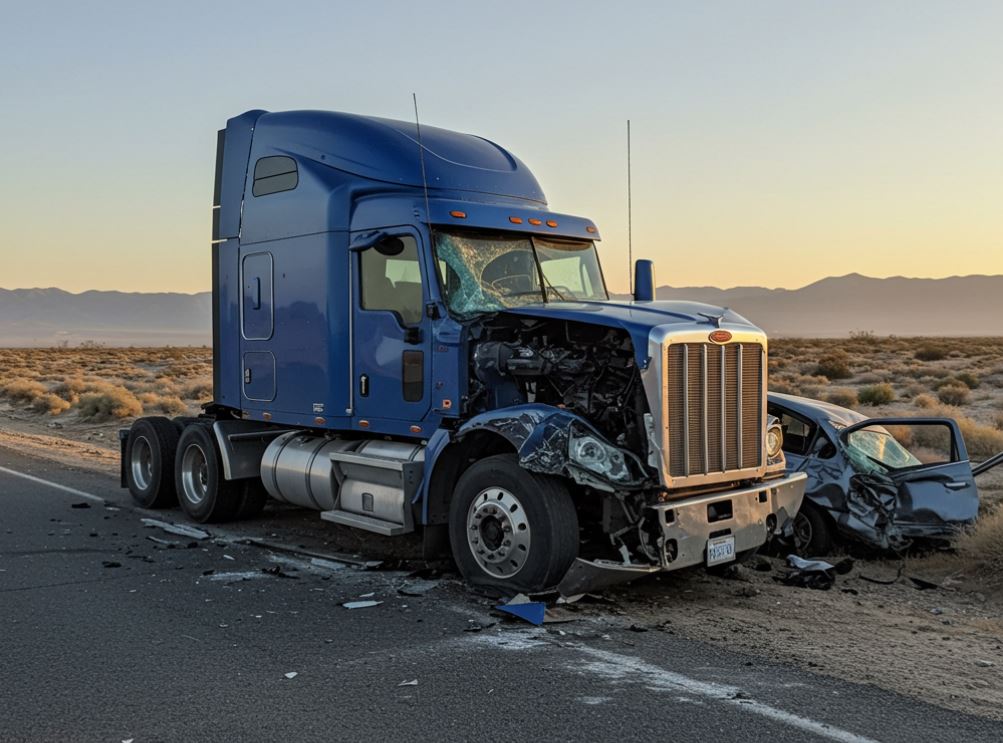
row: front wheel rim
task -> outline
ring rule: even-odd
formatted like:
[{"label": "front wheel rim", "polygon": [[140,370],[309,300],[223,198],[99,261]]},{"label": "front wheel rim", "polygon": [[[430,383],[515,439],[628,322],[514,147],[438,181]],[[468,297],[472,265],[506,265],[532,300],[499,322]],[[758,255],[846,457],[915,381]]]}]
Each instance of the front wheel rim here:
[{"label": "front wheel rim", "polygon": [[195,443],[191,443],[185,450],[182,457],[181,469],[182,490],[187,501],[196,507],[205,500],[209,492],[207,459],[202,447]]},{"label": "front wheel rim", "polygon": [[793,526],[795,547],[800,550],[806,549],[811,542],[813,535],[813,530],[811,522],[804,514],[799,512],[795,517]]},{"label": "front wheel rim", "polygon": [[475,497],[468,510],[466,529],[468,545],[471,554],[481,569],[490,576],[503,579],[511,578],[522,570],[528,559],[531,543],[531,529],[527,515],[519,498],[505,488],[491,487],[483,490]]}]

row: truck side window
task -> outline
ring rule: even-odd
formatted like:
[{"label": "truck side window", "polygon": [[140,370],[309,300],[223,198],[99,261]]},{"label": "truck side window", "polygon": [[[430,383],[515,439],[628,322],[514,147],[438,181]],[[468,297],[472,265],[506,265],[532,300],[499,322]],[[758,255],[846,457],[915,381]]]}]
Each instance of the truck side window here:
[{"label": "truck side window", "polygon": [[386,310],[396,312],[404,325],[415,325],[421,322],[423,307],[421,277],[416,240],[408,235],[391,239],[400,244],[387,251],[378,246],[364,250],[361,254],[361,307],[367,310]]},{"label": "truck side window", "polygon": [[298,174],[296,162],[293,158],[282,156],[271,156],[258,159],[255,165],[252,192],[254,197],[295,189],[298,184]]}]

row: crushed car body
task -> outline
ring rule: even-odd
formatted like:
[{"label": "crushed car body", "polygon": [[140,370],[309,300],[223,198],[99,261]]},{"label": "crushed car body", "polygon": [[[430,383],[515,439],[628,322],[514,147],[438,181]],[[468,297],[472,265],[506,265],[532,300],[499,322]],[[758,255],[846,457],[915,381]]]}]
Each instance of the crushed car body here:
[{"label": "crushed car body", "polygon": [[768,393],[768,412],[781,421],[788,472],[804,472],[808,477],[803,505],[795,523],[794,544],[801,554],[824,555],[841,540],[857,541],[881,550],[901,550],[920,540],[948,541],[977,518],[980,500],[974,477],[1000,461],[999,455],[972,470],[957,422],[950,418],[916,417],[872,418],[830,403],[778,393]]}]

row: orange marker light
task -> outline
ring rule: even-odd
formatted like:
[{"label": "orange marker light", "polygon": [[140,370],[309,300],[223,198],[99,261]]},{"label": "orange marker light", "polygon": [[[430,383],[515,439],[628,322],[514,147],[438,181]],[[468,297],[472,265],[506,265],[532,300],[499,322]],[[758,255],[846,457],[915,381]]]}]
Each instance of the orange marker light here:
[{"label": "orange marker light", "polygon": [[272,420],[272,414],[268,412],[264,412],[262,415],[263,420],[268,421]]},{"label": "orange marker light", "polygon": [[315,417],[314,422],[317,425],[324,425],[326,422],[325,418],[321,417]]},{"label": "orange marker light", "polygon": [[535,218],[529,218],[528,220],[529,224],[534,225],[541,225],[542,223],[543,222],[539,219]]},{"label": "orange marker light", "polygon": [[370,424],[369,425],[369,421],[365,420],[360,420],[358,425],[362,428],[368,428]]},{"label": "orange marker light", "polygon": [[409,429],[411,433],[420,433],[421,431],[422,430],[420,426],[416,425],[411,425]]},{"label": "orange marker light", "polygon": [[509,221],[514,224],[521,224],[523,223],[523,219],[521,217],[510,216]]},{"label": "orange marker light", "polygon": [[442,409],[451,409],[452,405],[452,401],[449,399],[444,399],[442,402]]},{"label": "orange marker light", "polygon": [[589,226],[586,226],[586,231],[593,234],[597,232],[597,228],[591,225],[587,225]]},{"label": "orange marker light", "polygon": [[556,221],[553,220],[548,220],[546,223],[548,227],[555,228],[559,225]]},{"label": "orange marker light", "polygon": [[467,216],[465,212],[456,210],[450,212],[450,216],[461,219],[465,219]]}]

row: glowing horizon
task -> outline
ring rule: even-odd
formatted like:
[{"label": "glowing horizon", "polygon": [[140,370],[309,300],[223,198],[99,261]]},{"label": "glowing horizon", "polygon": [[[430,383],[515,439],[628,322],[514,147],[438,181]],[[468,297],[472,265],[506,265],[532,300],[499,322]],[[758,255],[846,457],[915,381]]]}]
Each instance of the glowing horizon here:
[{"label": "glowing horizon", "polygon": [[[196,293],[209,289],[209,211],[216,130],[231,116],[248,109],[326,108],[410,120],[410,93],[417,90],[424,123],[475,133],[514,151],[537,175],[554,210],[592,217],[603,235],[600,253],[611,292],[627,288],[625,120],[632,119],[634,257],[654,258],[659,285],[798,288],[835,275],[927,277],[1003,274],[1003,153],[998,134],[1003,128],[1003,52],[995,30],[1003,26],[1003,4],[900,3],[644,4],[628,16],[618,8],[516,3],[502,16],[475,4],[440,3],[438,9],[403,3],[339,8],[320,1],[303,3],[277,17],[267,4],[247,2],[234,9],[187,2],[152,9],[119,2],[101,7],[18,7],[10,10],[10,28],[20,29],[0,51],[7,108],[0,132],[9,149],[0,181],[0,219],[4,264],[0,286]],[[413,54],[421,38],[421,64]]]}]

